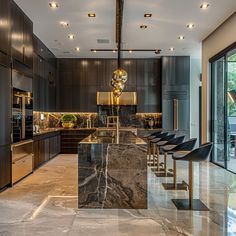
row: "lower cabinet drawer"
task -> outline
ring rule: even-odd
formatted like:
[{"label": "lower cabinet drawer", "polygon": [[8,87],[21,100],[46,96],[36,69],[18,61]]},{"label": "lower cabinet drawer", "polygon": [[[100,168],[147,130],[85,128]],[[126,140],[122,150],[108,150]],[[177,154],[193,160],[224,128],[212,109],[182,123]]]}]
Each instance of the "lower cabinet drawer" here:
[{"label": "lower cabinet drawer", "polygon": [[32,159],[33,161],[33,156],[31,155],[29,155],[12,163],[12,182],[13,184],[26,176],[32,172],[32,166],[33,164]]}]

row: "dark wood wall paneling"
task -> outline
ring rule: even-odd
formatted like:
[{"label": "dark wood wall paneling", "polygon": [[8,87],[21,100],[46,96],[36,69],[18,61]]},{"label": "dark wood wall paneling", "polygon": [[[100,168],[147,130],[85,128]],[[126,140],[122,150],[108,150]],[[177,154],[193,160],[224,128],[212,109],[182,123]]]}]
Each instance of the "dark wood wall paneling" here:
[{"label": "dark wood wall paneling", "polygon": [[[58,77],[57,106],[57,111],[70,112],[97,112],[96,99],[96,92],[99,91],[103,92],[112,90],[110,83],[113,71],[117,68],[117,60],[111,59],[58,59]],[[137,91],[138,101],[137,112],[161,112],[161,59],[123,59],[122,66],[128,73],[128,79],[124,91]]]}]

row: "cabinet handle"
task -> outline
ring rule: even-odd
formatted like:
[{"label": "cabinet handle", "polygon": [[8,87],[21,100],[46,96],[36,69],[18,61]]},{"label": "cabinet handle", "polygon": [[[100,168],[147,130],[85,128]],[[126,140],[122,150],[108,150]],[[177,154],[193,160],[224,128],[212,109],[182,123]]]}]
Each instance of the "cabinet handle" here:
[{"label": "cabinet handle", "polygon": [[178,105],[178,99],[174,99],[173,102],[173,125],[174,131],[178,131],[179,127],[178,126],[179,121],[178,123],[178,109],[179,111],[178,107],[179,103]]}]

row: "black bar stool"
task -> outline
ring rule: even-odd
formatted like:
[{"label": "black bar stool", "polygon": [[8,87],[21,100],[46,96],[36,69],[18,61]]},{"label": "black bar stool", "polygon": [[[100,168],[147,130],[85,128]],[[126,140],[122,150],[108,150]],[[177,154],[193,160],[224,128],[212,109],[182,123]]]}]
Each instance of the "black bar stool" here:
[{"label": "black bar stool", "polygon": [[[167,161],[168,153],[162,150],[166,146],[170,146],[175,147],[183,142],[185,138],[185,136],[180,136],[175,138],[174,138],[167,141],[161,141],[157,143],[157,145],[159,148],[159,155],[164,155],[164,163],[163,161],[164,170],[163,168],[164,174],[162,173],[159,174],[158,177],[170,177],[174,175],[172,174],[167,173]],[[159,169],[159,161],[158,159],[157,172],[161,171]]]},{"label": "black bar stool", "polygon": [[147,139],[148,137],[157,135],[161,133],[162,131],[161,130],[156,132],[148,134],[147,134],[143,136],[143,139]]},{"label": "black bar stool", "polygon": [[[150,148],[152,152],[151,151],[151,156],[152,154],[154,159],[155,157],[153,156],[157,155],[157,151],[155,150],[155,146],[154,144],[162,140],[168,136],[170,134],[167,132],[162,132],[162,133],[158,135],[153,139],[150,140]],[[151,159],[150,160],[151,162]]]},{"label": "black bar stool", "polygon": [[152,141],[155,140],[159,139],[160,138],[166,137],[168,134],[168,132],[162,132],[151,136],[147,138],[148,146],[148,158],[149,162],[151,159],[151,155],[153,155],[153,148]]},{"label": "black bar stool", "polygon": [[[175,138],[175,134],[170,134],[162,138],[155,139],[151,141],[153,145],[153,151],[154,149],[153,154],[154,152],[153,157],[153,165],[154,167],[155,168],[156,163],[156,159],[157,161],[157,167],[156,171],[158,172],[160,171],[159,168],[160,149],[160,147],[164,145]],[[154,171],[155,171],[155,169],[154,168]]]},{"label": "black bar stool", "polygon": [[[167,159],[168,154],[169,155],[173,155],[172,154],[178,151],[184,151],[189,152],[193,150],[196,144],[197,140],[196,138],[193,138],[189,140],[182,143],[178,145],[174,144],[166,145],[163,147],[162,147],[161,151],[164,152],[164,157],[165,155]],[[176,160],[173,159],[173,183],[163,183],[162,186],[163,186],[165,190],[186,190],[187,186],[187,183],[184,182],[180,183],[177,184],[177,175]]]},{"label": "black bar stool", "polygon": [[173,204],[174,203],[178,210],[186,210],[205,211],[209,211],[209,210],[205,204],[203,203],[198,199],[193,199],[193,162],[201,162],[206,160],[209,156],[211,152],[213,147],[213,143],[207,143],[202,145],[198,148],[190,152],[188,151],[179,151],[174,153],[172,158],[177,161],[188,161],[189,163],[189,168],[188,173],[189,177],[188,184],[189,195],[189,199],[172,199]]}]

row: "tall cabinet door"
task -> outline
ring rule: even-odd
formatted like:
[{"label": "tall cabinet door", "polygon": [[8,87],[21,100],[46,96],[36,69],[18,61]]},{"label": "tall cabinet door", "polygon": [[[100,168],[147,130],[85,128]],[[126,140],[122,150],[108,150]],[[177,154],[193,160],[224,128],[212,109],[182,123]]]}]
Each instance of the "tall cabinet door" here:
[{"label": "tall cabinet door", "polygon": [[162,57],[162,95],[163,129],[180,131],[188,136],[190,132],[190,57],[186,56],[178,56],[174,57]]},{"label": "tall cabinet door", "polygon": [[11,118],[11,73],[10,69],[0,65],[0,122],[1,126],[0,133],[0,146],[10,145],[11,141],[11,136],[10,138],[11,130],[11,122],[10,124]]},{"label": "tall cabinet door", "polygon": [[11,183],[10,173],[11,171],[11,154],[10,150],[11,138],[10,133],[11,135],[11,122],[10,124],[11,118],[11,78],[10,69],[2,66],[0,66],[0,122],[1,126],[0,133],[0,190]]},{"label": "tall cabinet door", "polygon": [[24,17],[23,13],[19,7],[13,1],[12,8],[12,57],[17,60],[23,63],[24,60],[23,55],[23,40],[24,22]]},{"label": "tall cabinet door", "polygon": [[1,24],[0,22],[0,52],[2,52],[8,55],[10,55],[10,24],[10,5],[11,1],[9,0],[0,0],[0,18],[4,24]]}]

